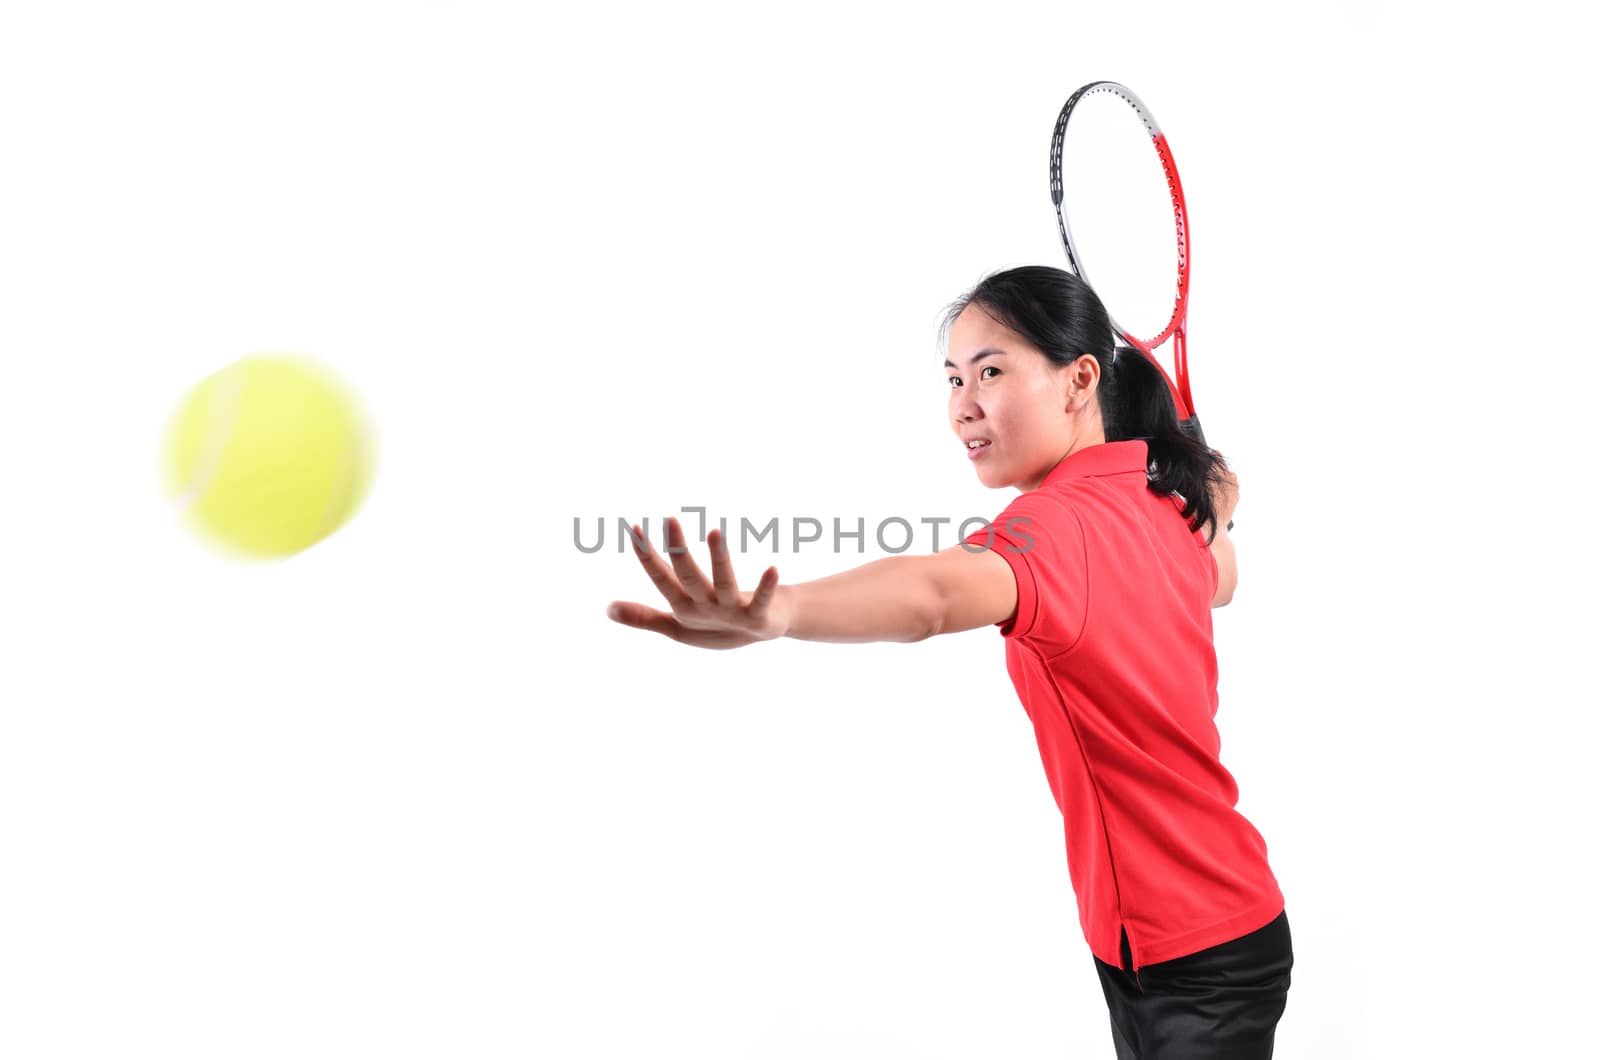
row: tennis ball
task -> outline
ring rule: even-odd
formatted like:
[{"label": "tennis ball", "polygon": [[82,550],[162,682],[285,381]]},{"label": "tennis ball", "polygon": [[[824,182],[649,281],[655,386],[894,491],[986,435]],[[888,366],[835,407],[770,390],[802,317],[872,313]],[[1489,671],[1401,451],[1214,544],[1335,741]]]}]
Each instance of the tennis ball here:
[{"label": "tennis ball", "polygon": [[268,559],[297,554],[334,532],[352,516],[368,491],[376,462],[373,432],[354,395],[328,371],[309,359],[290,355],[260,354],[245,357],[196,384],[183,398],[169,422],[164,453],[165,477],[170,495],[183,507],[186,520],[200,533],[238,558]]}]

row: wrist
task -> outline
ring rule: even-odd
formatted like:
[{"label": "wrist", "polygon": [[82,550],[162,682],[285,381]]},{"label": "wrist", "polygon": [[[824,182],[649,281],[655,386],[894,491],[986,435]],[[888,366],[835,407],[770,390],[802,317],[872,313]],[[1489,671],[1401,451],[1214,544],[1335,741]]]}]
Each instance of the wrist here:
[{"label": "wrist", "polygon": [[775,590],[770,606],[770,612],[774,622],[772,627],[776,630],[775,639],[790,636],[795,627],[795,616],[797,605],[794,586],[780,584]]}]

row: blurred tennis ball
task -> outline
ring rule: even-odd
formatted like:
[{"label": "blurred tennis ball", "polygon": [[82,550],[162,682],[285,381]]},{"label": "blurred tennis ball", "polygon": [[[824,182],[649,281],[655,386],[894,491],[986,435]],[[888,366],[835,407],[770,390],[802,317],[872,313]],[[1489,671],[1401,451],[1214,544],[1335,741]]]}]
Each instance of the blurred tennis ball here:
[{"label": "blurred tennis ball", "polygon": [[367,492],[375,467],[375,437],[357,399],[333,374],[310,359],[290,355],[264,354],[247,356],[196,384],[182,399],[169,424],[164,452],[165,476],[170,494],[184,507],[186,520],[205,536],[240,558],[277,558],[300,552],[334,532],[352,516]]}]

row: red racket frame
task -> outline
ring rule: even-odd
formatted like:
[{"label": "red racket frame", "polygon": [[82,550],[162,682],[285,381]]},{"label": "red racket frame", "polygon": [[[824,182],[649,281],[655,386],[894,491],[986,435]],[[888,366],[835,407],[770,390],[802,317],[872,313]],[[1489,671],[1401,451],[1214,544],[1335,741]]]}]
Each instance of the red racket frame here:
[{"label": "red racket frame", "polygon": [[[1141,339],[1123,327],[1111,313],[1111,323],[1118,336],[1153,362],[1171,390],[1179,417],[1203,441],[1190,387],[1187,354],[1187,315],[1190,286],[1191,247],[1186,205],[1178,170],[1168,142],[1148,108],[1132,91],[1117,82],[1097,81],[1082,86],[1069,97],[1058,116],[1052,140],[1050,168],[1051,191],[1060,233],[1072,270],[1086,282],[1090,282],[1063,209],[1062,149],[1069,118],[1080,100],[1095,92],[1112,92],[1131,106],[1147,129],[1165,174],[1174,216],[1178,257],[1177,288],[1172,313],[1164,329],[1152,339]],[[1176,381],[1166,371],[1153,352],[1170,338],[1174,339],[1174,361]]]}]

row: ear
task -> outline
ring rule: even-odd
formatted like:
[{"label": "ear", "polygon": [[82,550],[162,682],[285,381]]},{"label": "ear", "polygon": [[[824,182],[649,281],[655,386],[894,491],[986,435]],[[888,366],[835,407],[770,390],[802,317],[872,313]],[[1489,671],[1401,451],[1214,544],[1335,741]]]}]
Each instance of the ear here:
[{"label": "ear", "polygon": [[1061,374],[1064,383],[1063,400],[1064,408],[1069,412],[1078,411],[1091,400],[1097,388],[1100,374],[1099,363],[1095,357],[1089,354],[1082,354],[1070,365],[1064,367]]}]

